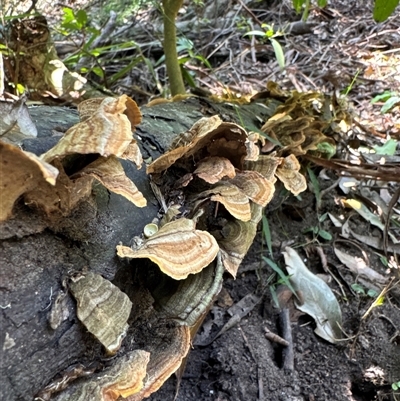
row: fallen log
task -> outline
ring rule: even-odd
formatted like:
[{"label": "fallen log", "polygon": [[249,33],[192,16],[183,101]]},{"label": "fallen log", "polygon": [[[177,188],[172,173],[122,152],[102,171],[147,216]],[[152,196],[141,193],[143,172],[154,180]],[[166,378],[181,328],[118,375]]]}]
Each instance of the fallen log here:
[{"label": "fallen log", "polygon": [[[97,153],[57,155],[50,155],[66,130],[79,121],[77,111],[66,108],[41,106],[31,108],[30,113],[38,131],[37,138],[24,139],[20,145],[23,150],[38,155],[48,154],[47,160],[57,167],[63,179],[55,185],[57,193],[40,191],[44,177],[37,178],[36,163],[29,168],[33,155],[27,162],[19,148],[0,141],[1,208],[3,213],[10,189],[23,188],[8,214],[0,224],[1,324],[1,371],[0,386],[3,398],[8,400],[87,399],[117,399],[120,395],[137,401],[157,390],[179,366],[189,349],[191,327],[203,316],[220,287],[223,269],[220,255],[198,274],[190,274],[186,280],[176,280],[161,272],[158,266],[148,259],[126,259],[117,257],[116,249],[119,244],[132,245],[132,238],[142,237],[144,226],[166,216],[167,210],[160,213],[162,198],[154,196],[154,186],[144,168],[139,169],[128,158],[121,161],[125,174],[136,186],[147,202],[145,207],[139,208],[130,199],[110,190],[115,183],[107,181],[98,165],[103,159]],[[224,121],[233,122],[228,131],[229,136],[238,130],[233,123],[248,128],[257,127],[275,110],[256,103],[239,107],[226,104],[215,104],[204,99],[190,98],[178,103],[165,103],[150,108],[142,107],[143,120],[136,128],[135,136],[145,162],[154,161],[166,152],[179,134],[186,132],[202,117],[220,115]],[[184,162],[175,166],[173,174],[153,173],[162,196],[179,199],[182,214],[197,222],[203,233],[221,229],[218,218],[230,221],[225,212],[214,220],[212,213],[217,213],[215,203],[201,198],[203,217],[190,215],[196,201],[189,199],[204,190],[202,181],[194,177],[188,194],[185,187],[176,187],[176,194],[166,194],[168,186],[172,186],[180,170],[187,174]],[[121,327],[109,342],[104,326],[111,330]],[[222,131],[211,142],[227,141]],[[37,179],[33,188],[25,186]],[[100,322],[88,322],[92,317]]]}]

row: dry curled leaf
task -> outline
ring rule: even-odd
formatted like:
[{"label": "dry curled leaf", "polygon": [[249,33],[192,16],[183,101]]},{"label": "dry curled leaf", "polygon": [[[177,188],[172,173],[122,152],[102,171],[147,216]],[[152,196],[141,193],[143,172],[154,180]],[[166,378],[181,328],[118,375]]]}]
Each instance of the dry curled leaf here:
[{"label": "dry curled leaf", "polygon": [[234,166],[232,164],[229,160],[223,157],[209,157],[204,159],[199,162],[195,171],[193,173],[208,183],[213,184],[217,183],[219,181],[224,177],[232,178],[236,175]]},{"label": "dry curled leaf", "polygon": [[147,204],[146,200],[131,180],[127,177],[121,164],[117,158],[111,156],[107,158],[99,157],[97,160],[90,164],[80,171],[79,175],[90,175],[100,182],[109,190],[122,196],[123,196],[133,203],[138,207],[143,207]]},{"label": "dry curled leaf", "polygon": [[132,306],[132,304],[127,295],[123,293],[120,289],[98,274],[89,272],[71,280],[69,285],[72,293],[77,301],[77,316],[87,329],[91,333],[100,341],[109,353],[114,353],[120,348],[122,341],[126,334],[128,327],[127,321],[129,317]]},{"label": "dry curled leaf", "polygon": [[286,247],[283,253],[287,270],[290,276],[290,280],[296,292],[299,292],[303,302],[301,304],[295,301],[298,309],[310,315],[315,319],[317,326],[315,333],[329,342],[334,343],[342,337],[341,329],[342,321],[342,316],[339,304],[332,291],[328,285],[321,279],[309,271],[296,251],[290,247]]},{"label": "dry curled leaf", "polygon": [[0,211],[0,221],[4,221],[11,215],[13,206],[15,202],[20,196],[41,186],[54,186],[59,172],[55,167],[41,160],[35,155],[29,152],[25,152],[14,146],[0,141]]},{"label": "dry curled leaf", "polygon": [[25,103],[27,98],[23,96],[14,102],[4,101],[0,100],[0,114],[2,118],[0,120],[0,137],[14,144],[21,142],[21,140],[27,137],[37,137],[37,129],[30,116],[28,108]]},{"label": "dry curled leaf", "polygon": [[388,277],[384,277],[373,269],[369,267],[363,259],[359,257],[354,257],[334,247],[334,251],[340,262],[344,264],[354,274],[358,277],[364,278],[368,280],[372,283],[386,284],[388,281]]},{"label": "dry curled leaf", "polygon": [[[49,162],[58,157],[63,157],[69,154],[99,154],[103,156],[108,156],[112,155],[120,157],[125,153],[133,141],[131,121],[124,112],[133,108],[132,100],[125,95],[118,98],[104,98],[95,112],[89,117],[90,112],[86,109],[84,111],[84,120],[69,129],[58,143],[51,149],[42,156],[42,159]],[[133,122],[139,121],[132,116]]]},{"label": "dry curled leaf", "polygon": [[278,166],[275,173],[281,182],[282,181],[286,189],[293,193],[296,196],[307,189],[307,183],[305,178],[299,171],[301,167],[296,157],[292,154],[283,159],[282,163]]},{"label": "dry curled leaf", "polygon": [[214,260],[219,250],[216,240],[207,231],[196,230],[194,221],[184,218],[177,220],[170,222],[161,227],[157,233],[144,241],[142,245],[135,249],[120,245],[117,248],[118,256],[130,258],[148,258],[158,265],[163,272],[169,276],[177,280],[185,279],[190,274],[197,274]]},{"label": "dry curled leaf", "polygon": [[91,375],[87,380],[74,383],[54,399],[57,401],[117,401],[121,397],[125,399],[141,391],[143,387],[143,382],[146,376],[146,370],[150,356],[149,352],[142,350],[135,350],[117,359],[114,365],[106,369],[99,373]]}]

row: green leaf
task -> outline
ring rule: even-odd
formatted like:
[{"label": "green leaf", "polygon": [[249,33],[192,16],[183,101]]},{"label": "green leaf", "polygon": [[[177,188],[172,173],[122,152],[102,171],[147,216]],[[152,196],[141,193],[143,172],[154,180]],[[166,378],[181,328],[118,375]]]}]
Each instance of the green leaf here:
[{"label": "green leaf", "polygon": [[91,69],[93,73],[94,73],[98,76],[102,78],[104,78],[104,72],[100,67],[96,66]]},{"label": "green leaf", "polygon": [[72,9],[67,7],[65,7],[61,10],[63,11],[62,25],[64,25],[64,23],[68,23],[74,21],[75,19],[75,17]]},{"label": "green leaf", "polygon": [[373,16],[376,22],[382,22],[386,20],[393,12],[398,4],[399,4],[399,0],[375,0],[374,10],[373,11]]},{"label": "green leaf", "polygon": [[195,58],[203,63],[207,68],[212,69],[212,67],[208,60],[204,57],[200,55],[196,55],[198,56],[195,56]]},{"label": "green leaf", "polygon": [[297,13],[300,13],[301,11],[302,5],[304,4],[305,0],[293,0],[293,6]]},{"label": "green leaf", "polygon": [[262,228],[264,236],[265,241],[267,245],[268,250],[271,257],[272,257],[273,253],[272,252],[272,241],[271,234],[269,226],[268,220],[264,214],[262,217]]},{"label": "green leaf", "polygon": [[283,283],[285,283],[292,293],[298,298],[298,297],[289,279],[289,276],[284,273],[283,271],[275,262],[270,259],[263,256],[264,261],[278,274]]},{"label": "green leaf", "polygon": [[374,298],[378,295],[377,291],[370,289],[367,291],[367,295],[372,298]]},{"label": "green leaf", "polygon": [[328,159],[332,158],[336,153],[336,146],[330,143],[326,142],[322,142],[317,144],[317,150],[324,154],[324,157]]},{"label": "green leaf", "polygon": [[399,103],[400,103],[400,97],[396,96],[392,96],[394,97],[389,98],[382,107],[381,109],[381,113],[385,114],[384,113],[388,112],[388,111]]},{"label": "green leaf", "polygon": [[327,0],[318,0],[317,5],[318,3],[318,6],[322,8],[326,6],[327,4]]},{"label": "green leaf", "polygon": [[281,69],[282,71],[285,67],[285,58],[282,47],[278,41],[272,38],[269,39],[273,46],[276,58]]},{"label": "green leaf", "polygon": [[392,383],[391,387],[392,387],[393,390],[396,391],[400,389],[400,381]]},{"label": "green leaf", "polygon": [[137,56],[137,57],[130,61],[130,63],[126,66],[117,72],[118,73],[113,74],[109,80],[110,85],[111,84],[113,83],[124,76],[135,66],[139,63],[143,61],[143,57],[141,56]]},{"label": "green leaf", "polygon": [[83,10],[78,10],[76,14],[75,13],[75,18],[78,23],[81,27],[84,27],[86,25],[87,21],[87,13]]},{"label": "green leaf", "polygon": [[385,101],[391,98],[391,97],[396,95],[396,93],[391,91],[386,91],[381,94],[374,97],[370,102],[372,104],[374,104],[382,100],[383,101]]},{"label": "green leaf", "polygon": [[332,235],[328,232],[324,230],[319,230],[318,233],[319,236],[324,239],[329,241],[332,240]]},{"label": "green leaf", "polygon": [[302,231],[303,234],[310,232],[312,232],[315,236],[318,233],[319,229],[319,228],[315,226],[311,226],[313,227],[310,227]]},{"label": "green leaf", "polygon": [[354,283],[351,286],[351,288],[358,294],[365,295],[365,291],[363,287],[360,284]]},{"label": "green leaf", "polygon": [[328,212],[325,213],[318,218],[319,222],[323,222],[327,219],[328,215]]},{"label": "green leaf", "polygon": [[392,156],[395,154],[397,146],[397,141],[393,139],[388,139],[385,144],[381,146],[374,146],[373,148],[376,152],[376,154],[381,155],[387,155]]},{"label": "green leaf", "polygon": [[192,76],[183,66],[184,65],[180,65],[183,78],[188,84],[189,86],[193,88],[196,87],[196,84]]},{"label": "green leaf", "polygon": [[16,86],[17,91],[19,94],[23,94],[25,92],[25,88],[22,84],[18,83]]},{"label": "green leaf", "polygon": [[317,208],[319,208],[321,203],[320,186],[317,178],[313,171],[308,167],[307,166],[307,171],[310,178],[310,180],[313,186],[314,192],[316,198]]},{"label": "green leaf", "polygon": [[270,285],[269,287],[271,294],[272,299],[276,307],[276,308],[280,308],[279,302],[276,291],[275,286],[276,285]]}]

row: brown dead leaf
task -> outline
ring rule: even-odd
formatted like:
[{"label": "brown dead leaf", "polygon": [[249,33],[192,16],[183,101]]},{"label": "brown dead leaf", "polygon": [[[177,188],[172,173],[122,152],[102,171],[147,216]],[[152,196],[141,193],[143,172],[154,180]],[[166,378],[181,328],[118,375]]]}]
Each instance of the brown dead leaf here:
[{"label": "brown dead leaf", "polygon": [[388,281],[388,277],[385,277],[368,266],[365,261],[361,258],[352,256],[342,251],[335,247],[334,248],[335,254],[342,263],[354,274],[358,277],[358,275],[368,280],[373,284],[377,283],[382,284],[386,284]]},{"label": "brown dead leaf", "polygon": [[221,180],[223,177],[227,177],[231,178],[235,177],[235,169],[231,162],[227,159],[222,157],[209,157],[204,159],[199,162],[195,171],[194,170],[194,174],[196,174],[205,181],[211,184],[214,184]]},{"label": "brown dead leaf", "polygon": [[301,166],[296,157],[292,154],[284,158],[282,162],[278,167],[275,173],[281,182],[282,181],[286,189],[293,193],[296,197],[300,193],[307,189],[307,185],[305,177],[299,172]]},{"label": "brown dead leaf", "polygon": [[151,237],[145,240],[142,245],[135,249],[120,245],[117,246],[117,253],[119,257],[136,258],[148,258],[158,265],[163,272],[169,276],[177,280],[185,279],[190,274],[194,274],[199,273],[202,269],[210,264],[215,258],[219,250],[219,248],[215,238],[205,231],[196,230],[194,221],[184,218],[170,222],[161,227],[158,232]]}]

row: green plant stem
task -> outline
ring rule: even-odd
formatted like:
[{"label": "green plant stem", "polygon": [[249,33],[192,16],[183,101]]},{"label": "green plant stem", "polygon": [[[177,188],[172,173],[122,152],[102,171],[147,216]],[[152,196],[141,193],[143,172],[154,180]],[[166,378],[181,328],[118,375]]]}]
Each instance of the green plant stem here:
[{"label": "green plant stem", "polygon": [[176,31],[175,20],[179,10],[183,4],[183,0],[163,0],[164,16],[164,41],[163,45],[164,49],[167,72],[169,78],[171,95],[174,96],[178,94],[185,94],[185,88],[182,75],[180,68],[176,46]]}]

